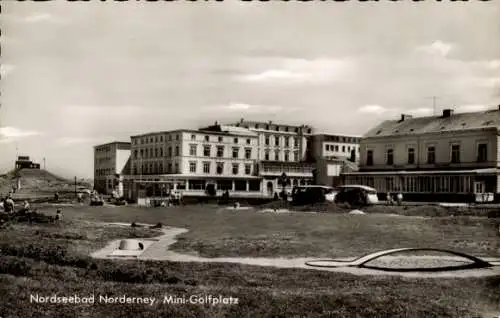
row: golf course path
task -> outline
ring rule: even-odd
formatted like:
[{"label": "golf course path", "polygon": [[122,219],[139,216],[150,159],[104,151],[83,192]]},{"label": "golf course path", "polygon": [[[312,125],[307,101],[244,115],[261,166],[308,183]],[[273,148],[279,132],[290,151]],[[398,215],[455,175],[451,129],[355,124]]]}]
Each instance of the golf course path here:
[{"label": "golf course path", "polygon": [[[130,259],[184,262],[199,262],[228,263],[283,268],[295,268],[350,273],[356,275],[392,275],[421,278],[426,277],[476,277],[500,275],[500,266],[485,269],[474,269],[432,272],[392,272],[356,267],[340,267],[332,268],[307,266],[306,262],[316,261],[314,258],[266,258],[244,257],[226,257],[210,258],[179,253],[168,248],[176,242],[177,236],[188,231],[187,229],[171,227],[162,227],[164,234],[152,239],[134,239],[139,241],[154,240],[144,251],[138,251],[133,257],[128,250],[122,257],[117,252],[121,240],[111,241],[106,247],[91,254],[92,258],[109,259]],[[455,266],[464,264],[464,258],[453,256],[386,256],[376,260],[377,266],[384,267],[405,268],[401,265],[408,265],[414,267],[424,267],[428,268],[442,266]],[[124,226],[131,227],[128,223],[106,223],[105,226]],[[486,261],[500,265],[500,259],[482,258]],[[147,224],[139,224],[143,226],[152,226]],[[353,258],[339,260],[349,261]]]}]

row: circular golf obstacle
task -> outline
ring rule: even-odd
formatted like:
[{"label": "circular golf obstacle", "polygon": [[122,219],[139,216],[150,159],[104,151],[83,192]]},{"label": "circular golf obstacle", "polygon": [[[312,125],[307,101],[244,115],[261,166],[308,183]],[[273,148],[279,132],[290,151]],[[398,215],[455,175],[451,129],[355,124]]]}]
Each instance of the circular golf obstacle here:
[{"label": "circular golf obstacle", "polygon": [[[344,267],[359,268],[392,272],[431,272],[450,271],[472,269],[481,269],[490,268],[496,266],[500,266],[500,262],[489,262],[470,255],[449,250],[429,248],[401,248],[397,249],[386,250],[366,255],[350,261],[345,260],[325,259],[321,259],[305,262],[306,266],[326,268],[340,268]],[[370,266],[368,263],[376,260],[382,257],[403,252],[421,252],[419,251],[436,252],[449,254],[463,258],[469,261],[469,262],[456,266],[442,266],[426,268],[424,267],[416,267],[400,268],[376,266]],[[414,256],[404,257],[407,259],[417,258]]]},{"label": "circular golf obstacle", "polygon": [[137,240],[133,239],[124,239],[126,240],[121,240],[118,249],[121,250],[136,251],[143,250],[144,248],[144,244],[141,242]]}]

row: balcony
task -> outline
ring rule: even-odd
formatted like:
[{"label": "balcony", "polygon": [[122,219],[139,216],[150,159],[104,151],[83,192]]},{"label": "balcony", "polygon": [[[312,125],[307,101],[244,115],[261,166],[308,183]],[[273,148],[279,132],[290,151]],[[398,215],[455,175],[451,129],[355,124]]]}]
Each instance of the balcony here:
[{"label": "balcony", "polygon": [[280,176],[283,172],[289,176],[297,176],[312,177],[313,169],[314,169],[313,165],[309,163],[297,162],[273,162],[270,161],[266,162],[261,162],[258,167],[259,175],[262,176]]}]

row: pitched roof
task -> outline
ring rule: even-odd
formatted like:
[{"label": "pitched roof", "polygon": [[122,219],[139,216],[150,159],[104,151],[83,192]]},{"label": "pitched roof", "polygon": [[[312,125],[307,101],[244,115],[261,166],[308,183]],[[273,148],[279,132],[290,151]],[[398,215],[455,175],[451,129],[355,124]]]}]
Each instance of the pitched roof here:
[{"label": "pitched roof", "polygon": [[370,138],[394,136],[409,135],[416,135],[439,132],[481,129],[500,127],[500,109],[494,109],[485,111],[453,114],[449,117],[437,116],[433,116],[410,118],[406,118],[403,120],[387,120],[383,122],[363,135],[363,138]]}]

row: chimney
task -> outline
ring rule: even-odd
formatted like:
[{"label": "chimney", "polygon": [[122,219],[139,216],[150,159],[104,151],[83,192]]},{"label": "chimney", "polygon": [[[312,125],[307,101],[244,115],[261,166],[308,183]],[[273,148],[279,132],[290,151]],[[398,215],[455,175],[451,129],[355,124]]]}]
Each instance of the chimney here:
[{"label": "chimney", "polygon": [[214,124],[216,127],[218,124],[218,122],[216,120]]},{"label": "chimney", "polygon": [[409,119],[413,118],[413,116],[408,114],[401,114],[401,118],[400,120],[401,122],[406,120]]},{"label": "chimney", "polygon": [[447,118],[453,115],[453,109],[443,109],[443,113],[442,116],[443,118]]}]

